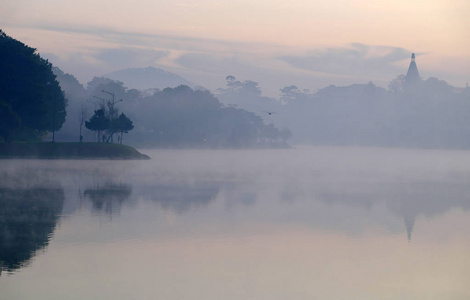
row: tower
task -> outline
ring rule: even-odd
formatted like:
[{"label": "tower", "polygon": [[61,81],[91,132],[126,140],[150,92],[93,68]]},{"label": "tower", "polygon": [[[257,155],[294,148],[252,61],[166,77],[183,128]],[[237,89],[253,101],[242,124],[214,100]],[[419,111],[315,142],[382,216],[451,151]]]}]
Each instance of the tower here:
[{"label": "tower", "polygon": [[415,60],[415,55],[413,52],[411,56],[411,61],[406,75],[405,78],[405,85],[410,87],[411,86],[415,86],[419,83],[421,82],[421,78],[419,74],[417,66]]}]

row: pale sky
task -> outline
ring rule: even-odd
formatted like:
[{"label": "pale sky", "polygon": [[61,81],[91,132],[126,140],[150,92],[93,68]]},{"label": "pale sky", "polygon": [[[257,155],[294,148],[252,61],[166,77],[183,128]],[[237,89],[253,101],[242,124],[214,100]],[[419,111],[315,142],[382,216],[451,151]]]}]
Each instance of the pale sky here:
[{"label": "pale sky", "polygon": [[37,49],[39,53],[64,71],[73,74],[84,84],[93,77],[124,68],[154,66],[176,73],[197,84],[213,89],[225,85],[225,75],[234,75],[240,80],[252,80],[259,82],[264,94],[277,97],[279,88],[294,84],[300,88],[317,89],[331,84],[338,85],[373,82],[384,87],[395,77],[406,72],[411,53],[417,53],[416,61],[422,77],[436,77],[462,88],[470,78],[470,17],[470,0],[363,1],[331,0],[327,1],[311,0],[288,1],[284,0],[236,0],[228,1],[206,0],[43,0],[0,0],[0,28],[9,35]]}]

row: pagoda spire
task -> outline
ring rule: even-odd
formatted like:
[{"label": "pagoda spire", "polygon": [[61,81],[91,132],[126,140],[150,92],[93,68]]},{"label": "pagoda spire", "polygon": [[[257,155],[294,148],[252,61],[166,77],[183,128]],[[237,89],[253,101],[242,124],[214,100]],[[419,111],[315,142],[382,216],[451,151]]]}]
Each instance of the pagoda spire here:
[{"label": "pagoda spire", "polygon": [[405,84],[408,86],[413,86],[421,82],[421,78],[419,74],[417,66],[415,60],[415,53],[412,53],[411,57],[411,61],[406,75],[405,78]]}]

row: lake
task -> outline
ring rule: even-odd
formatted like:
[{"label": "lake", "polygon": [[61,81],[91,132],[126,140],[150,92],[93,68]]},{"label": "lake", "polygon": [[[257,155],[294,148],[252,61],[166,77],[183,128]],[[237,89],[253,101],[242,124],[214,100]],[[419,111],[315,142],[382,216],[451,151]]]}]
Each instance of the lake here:
[{"label": "lake", "polygon": [[300,147],[293,149],[271,150],[141,150],[153,158],[149,161],[55,160],[0,160],[0,299],[172,299],[470,299],[470,151],[419,150],[341,147]]}]

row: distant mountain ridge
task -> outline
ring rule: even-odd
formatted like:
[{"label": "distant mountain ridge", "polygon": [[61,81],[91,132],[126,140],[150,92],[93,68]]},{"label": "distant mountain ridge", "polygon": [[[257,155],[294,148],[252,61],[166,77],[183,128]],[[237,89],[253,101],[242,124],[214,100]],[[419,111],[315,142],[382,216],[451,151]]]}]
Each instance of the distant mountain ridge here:
[{"label": "distant mountain ridge", "polygon": [[122,81],[126,87],[140,90],[155,89],[155,88],[162,89],[169,87],[173,88],[183,84],[193,88],[197,86],[195,84],[176,74],[160,69],[149,66],[146,68],[129,68],[113,72],[103,75],[105,77],[114,80]]}]

